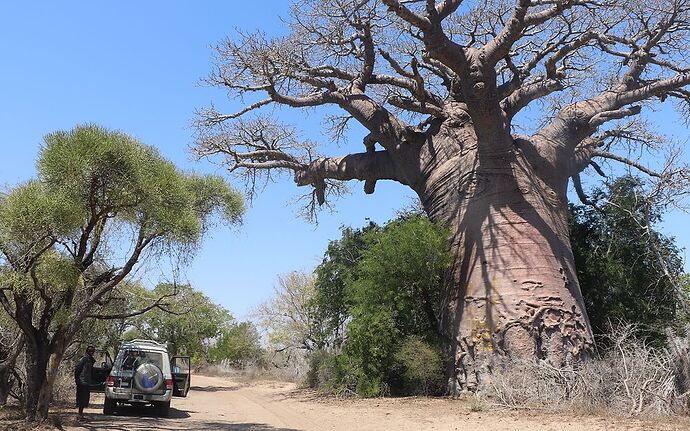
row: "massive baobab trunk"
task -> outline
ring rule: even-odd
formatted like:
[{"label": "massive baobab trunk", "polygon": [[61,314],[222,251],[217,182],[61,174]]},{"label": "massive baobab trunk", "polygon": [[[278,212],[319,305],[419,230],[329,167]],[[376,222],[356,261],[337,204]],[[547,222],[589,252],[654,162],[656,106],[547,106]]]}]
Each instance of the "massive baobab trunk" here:
[{"label": "massive baobab trunk", "polygon": [[[452,352],[451,391],[473,388],[499,356],[544,359],[559,367],[585,359],[593,348],[592,334],[576,277],[566,221],[568,180],[584,202],[588,202],[578,176],[589,166],[602,173],[596,159],[620,162],[666,182],[686,185],[690,175],[667,164],[660,174],[614,152],[620,144],[643,146],[652,137],[639,122],[627,120],[641,113],[641,101],[671,97],[690,104],[690,67],[686,60],[690,28],[690,0],[664,0],[651,6],[636,0],[621,2],[593,0],[564,1],[504,0],[492,1],[298,0],[293,8],[289,35],[269,39],[263,34],[243,35],[238,41],[228,40],[219,46],[217,68],[208,83],[228,89],[233,96],[250,99],[250,104],[231,115],[209,109],[200,114],[197,153],[203,156],[224,156],[231,172],[239,173],[252,187],[261,173],[283,170],[294,172],[297,186],[313,186],[313,202],[324,203],[339,181],[361,180],[366,194],[374,193],[377,180],[392,180],[414,189],[431,219],[447,226],[453,234],[449,242],[454,254],[453,279],[446,292],[442,326]],[[362,151],[340,157],[318,157],[314,141],[297,139],[297,132],[276,119],[277,111],[265,113],[264,106],[282,105],[298,109],[325,106],[340,108],[342,116],[330,116],[332,134],[337,140],[347,136],[346,125],[355,121],[366,129]],[[537,121],[519,121],[536,112]],[[515,134],[520,125],[526,136]]]},{"label": "massive baobab trunk", "polygon": [[[475,387],[493,364],[497,354],[521,358],[541,358],[559,366],[585,359],[591,351],[593,341],[575,271],[568,235],[566,190],[567,175],[552,177],[547,181],[539,175],[542,160],[530,160],[529,153],[522,150],[529,143],[506,136],[504,142],[498,145],[479,145],[470,132],[459,141],[457,130],[441,131],[430,144],[444,148],[458,147],[454,157],[439,162],[438,157],[420,192],[420,200],[431,219],[448,227],[451,233],[450,244],[454,257],[451,285],[447,289],[441,326],[448,340],[452,356],[451,391]],[[477,150],[492,147],[490,151]]]}]

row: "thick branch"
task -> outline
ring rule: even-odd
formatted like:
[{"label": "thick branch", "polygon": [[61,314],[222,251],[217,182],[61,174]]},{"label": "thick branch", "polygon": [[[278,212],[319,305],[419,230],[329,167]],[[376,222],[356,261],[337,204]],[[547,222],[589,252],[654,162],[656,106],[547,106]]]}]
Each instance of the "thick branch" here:
[{"label": "thick branch", "polygon": [[397,170],[390,156],[389,152],[384,150],[364,153],[358,153],[336,158],[322,158],[310,163],[305,169],[295,172],[295,181],[299,186],[312,185],[325,179],[350,180],[354,179],[364,181],[369,180],[374,181],[382,179],[393,180],[404,183]]}]

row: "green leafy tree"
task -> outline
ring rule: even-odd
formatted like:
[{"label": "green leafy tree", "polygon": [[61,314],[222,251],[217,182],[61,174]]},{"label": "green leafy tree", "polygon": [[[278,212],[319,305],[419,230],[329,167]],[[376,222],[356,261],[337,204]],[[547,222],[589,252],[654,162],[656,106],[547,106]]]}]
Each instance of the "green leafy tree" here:
[{"label": "green leafy tree", "polygon": [[414,215],[388,223],[381,231],[365,234],[368,247],[363,252],[356,268],[357,277],[347,284],[347,293],[352,304],[351,314],[352,318],[347,329],[347,340],[344,345],[344,355],[349,356],[357,378],[357,392],[363,395],[379,395],[386,386],[395,391],[401,389],[398,377],[391,373],[394,367],[396,353],[407,336],[418,335],[434,345],[439,343],[439,319],[441,308],[441,290],[443,273],[451,261],[446,248],[446,232],[431,223],[426,217]]},{"label": "green leafy tree", "polygon": [[215,303],[201,292],[194,289],[188,284],[183,285],[164,283],[158,285],[149,292],[149,302],[156,298],[167,297],[165,306],[157,307],[131,320],[130,324],[136,329],[131,335],[149,338],[167,344],[169,352],[173,355],[182,354],[190,356],[196,362],[208,359],[211,340],[221,335],[223,328],[231,324],[234,320],[231,314],[221,306]]},{"label": "green leafy tree", "polygon": [[[609,322],[624,321],[637,324],[644,335],[660,344],[664,338],[664,329],[679,325],[680,305],[674,284],[679,282],[682,271],[682,262],[672,238],[665,237],[654,227],[661,219],[663,208],[657,207],[650,208],[642,190],[640,180],[634,177],[626,176],[615,180],[604,190],[600,190],[592,197],[599,203],[598,208],[571,205],[570,210],[571,239],[578,275],[586,306],[595,334],[603,334],[608,330]],[[660,251],[661,261],[655,247]],[[666,274],[667,269],[672,277]]]},{"label": "green leafy tree", "polygon": [[250,322],[242,322],[240,323],[233,323],[223,328],[215,344],[210,350],[210,357],[213,362],[217,362],[225,360],[229,361],[233,365],[242,367],[249,363],[255,363],[261,360],[263,353],[259,333],[256,327]]},{"label": "green leafy tree", "polygon": [[355,229],[348,227],[342,228],[341,238],[330,242],[324,256],[322,263],[317,266],[315,270],[314,295],[311,301],[311,308],[314,318],[318,347],[339,347],[343,341],[346,321],[350,318],[351,301],[346,292],[346,285],[357,277],[354,269],[360,258],[363,251],[367,248],[368,244],[365,238],[366,234],[381,230],[375,223],[371,222],[363,228]]},{"label": "green leafy tree", "polygon": [[[396,355],[411,335],[426,346],[426,351],[440,356],[439,319],[441,315],[441,289],[444,272],[450,264],[450,255],[447,250],[445,230],[434,225],[424,216],[409,214],[391,222],[382,228],[370,225],[361,230],[344,229],[342,238],[330,244],[323,263],[317,268],[316,294],[314,298],[315,314],[326,321],[327,334],[333,339],[343,338],[342,351],[330,349],[336,356],[330,360],[318,354],[319,361],[312,362],[312,368],[332,368],[327,372],[334,386],[345,386],[364,396],[378,395],[387,391],[412,391],[404,375],[405,369],[415,369],[415,364],[401,364],[401,358],[410,359],[410,355]],[[318,370],[312,370],[311,376],[318,374]]]},{"label": "green leafy tree", "polygon": [[80,330],[85,320],[92,317],[100,304],[108,300],[143,260],[154,259],[175,250],[191,252],[218,215],[223,221],[234,222],[243,212],[242,198],[219,177],[183,174],[155,150],[120,132],[112,131],[93,125],[83,125],[68,131],[60,131],[47,135],[37,163],[37,178],[14,187],[0,201],[0,304],[21,330],[26,342],[26,413],[29,420],[43,420],[47,417],[52,388],[66,350]]}]

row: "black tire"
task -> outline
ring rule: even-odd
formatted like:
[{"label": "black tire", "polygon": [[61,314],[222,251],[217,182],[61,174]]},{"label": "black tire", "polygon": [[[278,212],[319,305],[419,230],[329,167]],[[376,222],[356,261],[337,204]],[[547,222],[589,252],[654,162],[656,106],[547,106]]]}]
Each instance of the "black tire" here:
[{"label": "black tire", "polygon": [[106,415],[112,415],[116,412],[117,406],[117,400],[105,398],[104,404],[103,407],[103,414]]},{"label": "black tire", "polygon": [[168,402],[162,402],[157,404],[158,411],[158,415],[165,418],[169,417],[170,411],[170,401],[166,401]]}]

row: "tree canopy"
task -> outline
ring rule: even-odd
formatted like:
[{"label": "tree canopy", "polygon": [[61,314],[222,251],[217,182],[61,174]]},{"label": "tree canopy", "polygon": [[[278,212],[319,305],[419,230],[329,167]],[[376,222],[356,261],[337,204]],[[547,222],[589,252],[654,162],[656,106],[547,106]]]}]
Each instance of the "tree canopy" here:
[{"label": "tree canopy", "polygon": [[680,254],[672,238],[666,237],[657,230],[663,208],[655,206],[650,209],[642,191],[641,179],[629,176],[624,176],[612,181],[606,189],[597,191],[592,198],[598,203],[597,208],[589,206],[571,206],[571,238],[581,287],[592,326],[597,334],[603,334],[611,330],[610,326],[623,322],[636,324],[642,334],[658,343],[665,339],[665,329],[682,326],[689,321],[681,319],[685,298],[679,295],[674,286],[680,283],[683,270]]},{"label": "tree canopy", "polygon": [[154,149],[121,132],[108,130],[95,125],[83,125],[68,131],[57,131],[46,136],[37,163],[37,178],[15,187],[0,199],[0,304],[17,323],[26,339],[27,369],[27,418],[46,417],[51,388],[60,362],[68,345],[79,331],[85,319],[98,316],[98,308],[113,298],[114,290],[126,280],[141,261],[162,256],[174,250],[187,254],[192,252],[209,226],[216,221],[237,222],[243,211],[242,197],[218,177],[182,173]]}]

